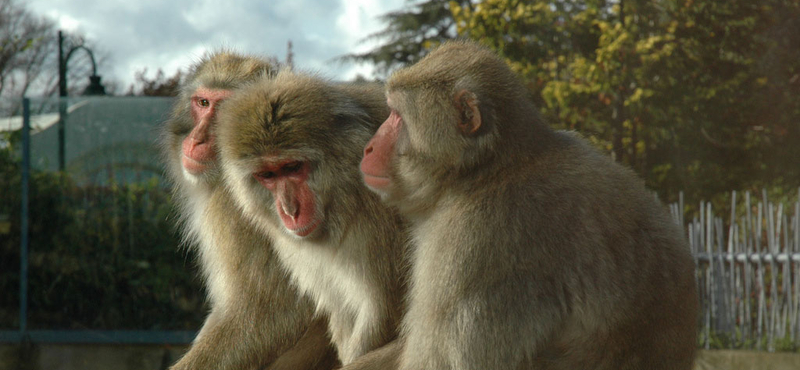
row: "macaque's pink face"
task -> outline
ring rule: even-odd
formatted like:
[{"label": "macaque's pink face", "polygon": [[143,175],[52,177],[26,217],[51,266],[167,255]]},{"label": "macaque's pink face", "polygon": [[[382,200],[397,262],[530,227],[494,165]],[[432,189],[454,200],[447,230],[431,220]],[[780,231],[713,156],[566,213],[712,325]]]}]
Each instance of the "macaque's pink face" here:
[{"label": "macaque's pink face", "polygon": [[309,176],[310,166],[307,161],[297,160],[285,160],[277,162],[267,160],[253,175],[260,184],[270,191],[275,199],[275,207],[281,220],[286,228],[297,236],[304,237],[309,235],[317,228],[319,221],[316,216],[317,212],[314,194],[310,188],[307,181]]},{"label": "macaque's pink face", "polygon": [[366,185],[374,191],[380,194],[386,194],[393,183],[390,174],[390,165],[394,155],[395,147],[400,132],[403,124],[403,120],[399,113],[393,108],[390,115],[387,119],[380,127],[365,147],[363,156],[360,167]]},{"label": "macaque's pink face", "polygon": [[215,139],[211,130],[214,124],[217,110],[220,102],[226,98],[231,94],[231,90],[219,89],[212,89],[201,87],[195,91],[191,98],[191,113],[194,124],[194,127],[187,137],[183,140],[182,147],[182,164],[184,169],[191,174],[196,175],[200,175],[212,165],[216,158],[216,152],[214,146]]}]

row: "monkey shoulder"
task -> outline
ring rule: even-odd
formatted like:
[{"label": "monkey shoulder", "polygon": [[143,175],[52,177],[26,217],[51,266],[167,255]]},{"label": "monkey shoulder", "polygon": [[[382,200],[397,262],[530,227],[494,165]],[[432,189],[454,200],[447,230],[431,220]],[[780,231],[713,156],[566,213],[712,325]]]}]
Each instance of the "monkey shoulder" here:
[{"label": "monkey shoulder", "polygon": [[541,154],[533,158],[529,164],[531,168],[526,171],[528,177],[526,181],[530,184],[546,189],[550,192],[559,193],[568,192],[588,199],[600,197],[617,199],[621,201],[634,195],[646,193],[644,183],[632,170],[612,160],[610,156],[602,153],[587,140],[578,133],[573,131],[556,131],[551,146]]},{"label": "monkey shoulder", "polygon": [[571,225],[575,228],[594,231],[585,233],[573,233],[575,239],[606,246],[613,253],[622,252],[631,264],[644,262],[631,256],[641,256],[646,249],[651,255],[679,252],[683,249],[682,237],[663,206],[645,186],[644,181],[631,169],[612,160],[610,156],[601,152],[578,134],[573,132],[558,132],[565,144],[549,165],[553,167],[552,178],[545,182],[547,191],[541,193],[556,197],[555,203],[549,203],[547,211],[551,219],[563,225]]},{"label": "monkey shoulder", "polygon": [[[570,245],[605,245],[616,240],[631,240],[630,236],[639,235],[645,232],[660,233],[667,218],[661,206],[633,171],[615,162],[607,155],[603,154],[575,132],[556,131],[553,136],[551,145],[545,150],[519,164],[514,181],[508,181],[494,189],[490,200],[478,207],[490,207],[494,204],[505,204],[505,208],[493,206],[500,211],[494,213],[498,227],[506,228],[513,227],[525,236],[521,240],[538,240],[534,243],[542,247],[545,240],[557,241],[551,248],[561,248],[561,255],[568,256],[573,252]],[[607,253],[608,249],[583,249],[582,254]]]}]

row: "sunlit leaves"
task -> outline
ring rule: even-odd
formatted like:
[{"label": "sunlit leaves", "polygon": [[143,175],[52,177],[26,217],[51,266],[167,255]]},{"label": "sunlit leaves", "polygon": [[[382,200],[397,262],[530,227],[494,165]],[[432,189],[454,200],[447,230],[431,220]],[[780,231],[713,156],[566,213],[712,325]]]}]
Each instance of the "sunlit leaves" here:
[{"label": "sunlit leaves", "polygon": [[476,40],[496,50],[526,82],[536,103],[555,127],[579,130],[600,148],[615,153],[616,160],[629,164],[664,194],[674,194],[681,188],[696,194],[713,192],[713,188],[738,188],[775,179],[800,178],[797,166],[775,171],[762,162],[768,153],[788,150],[769,147],[771,141],[800,140],[800,100],[791,98],[792,92],[800,93],[800,45],[800,4],[792,0],[768,0],[764,2],[696,0],[638,1],[536,1],[485,0],[465,7],[451,2],[450,7],[459,34]]}]

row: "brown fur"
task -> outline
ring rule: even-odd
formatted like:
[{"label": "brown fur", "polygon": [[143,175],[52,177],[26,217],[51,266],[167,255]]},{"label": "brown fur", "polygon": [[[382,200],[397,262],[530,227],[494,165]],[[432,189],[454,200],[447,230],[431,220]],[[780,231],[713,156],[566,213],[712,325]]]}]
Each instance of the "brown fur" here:
[{"label": "brown fur", "polygon": [[408,308],[402,327],[403,347],[346,369],[585,369],[672,370],[691,369],[696,345],[697,301],[691,256],[680,231],[634,173],[599,153],[575,133],[552,131],[539,117],[518,77],[492,52],[471,42],[449,42],[415,65],[395,73],[386,85],[391,108],[399,112],[405,127],[396,141],[394,158],[389,163],[390,187],[375,190],[409,219],[412,237],[411,268]]},{"label": "brown fur", "polygon": [[[372,85],[336,85],[312,76],[297,74],[287,70],[281,72],[273,79],[262,79],[231,96],[219,114],[218,136],[224,176],[244,214],[272,241],[278,255],[301,291],[316,303],[317,311],[329,315],[332,340],[343,364],[396,338],[401,312],[402,295],[400,257],[405,239],[398,217],[380,202],[361,182],[357,166],[363,146],[388,113],[380,87]],[[321,225],[312,234],[302,237],[292,234],[279,218],[274,194],[259,183],[254,176],[261,165],[286,160],[301,161],[310,167],[308,179],[303,181],[313,193]]]},{"label": "brown fur", "polygon": [[[247,223],[233,204],[231,196],[222,185],[218,170],[215,166],[196,176],[184,173],[181,163],[181,144],[194,126],[190,112],[190,98],[197,88],[233,89],[250,80],[274,74],[273,66],[259,59],[221,51],[206,57],[194,67],[176,102],[171,118],[165,125],[162,136],[164,159],[174,186],[174,197],[177,201],[185,242],[196,250],[209,293],[211,312],[189,351],[171,369],[261,369],[273,363],[281,355],[279,362],[286,365],[273,364],[272,369],[329,369],[336,364],[335,354],[323,329],[328,325],[324,319],[312,320],[312,307],[308,300],[300,298],[276,258],[268,240]],[[303,353],[302,362],[292,362],[298,351]]]}]

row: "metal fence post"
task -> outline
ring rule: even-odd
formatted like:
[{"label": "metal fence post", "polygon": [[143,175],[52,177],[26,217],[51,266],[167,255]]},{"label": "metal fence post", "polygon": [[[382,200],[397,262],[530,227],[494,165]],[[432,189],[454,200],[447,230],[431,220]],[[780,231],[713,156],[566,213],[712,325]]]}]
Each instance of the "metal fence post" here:
[{"label": "metal fence post", "polygon": [[27,329],[28,261],[29,233],[29,196],[30,152],[30,98],[23,98],[23,112],[22,145],[21,212],[21,229],[20,262],[20,330],[21,338],[25,337]]}]

